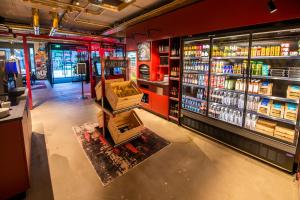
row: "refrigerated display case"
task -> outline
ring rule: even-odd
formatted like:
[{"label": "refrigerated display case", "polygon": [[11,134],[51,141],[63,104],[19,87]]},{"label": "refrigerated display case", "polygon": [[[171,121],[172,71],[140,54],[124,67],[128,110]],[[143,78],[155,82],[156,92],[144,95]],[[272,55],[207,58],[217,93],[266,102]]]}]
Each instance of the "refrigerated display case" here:
[{"label": "refrigerated display case", "polygon": [[209,64],[210,39],[206,38],[207,39],[203,39],[192,41],[184,41],[183,58],[183,64],[182,87],[182,109],[191,111],[195,113],[203,115],[207,115],[207,108],[208,86]]},{"label": "refrigerated display case", "polygon": [[[232,33],[203,37],[185,38],[184,43],[184,50],[183,67],[181,124],[186,127],[195,130],[271,164],[288,171],[294,171],[294,164],[299,161],[296,155],[298,151],[299,119],[300,75],[300,28],[273,30],[272,31],[252,30],[237,33]],[[203,82],[202,74],[208,77]],[[200,88],[205,88],[205,93],[201,92]],[[208,105],[207,109],[202,105]],[[204,60],[204,56],[209,58]]]}]

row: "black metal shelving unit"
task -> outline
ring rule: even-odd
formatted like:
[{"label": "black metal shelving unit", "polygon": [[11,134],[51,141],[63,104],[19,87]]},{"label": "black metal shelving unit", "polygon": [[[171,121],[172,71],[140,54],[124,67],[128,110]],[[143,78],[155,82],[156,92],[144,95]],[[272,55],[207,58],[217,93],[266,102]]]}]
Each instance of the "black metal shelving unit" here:
[{"label": "black metal shelving unit", "polygon": [[[181,114],[181,124],[187,128],[191,129],[264,161],[290,172],[296,169],[294,164],[298,162],[297,158],[299,134],[299,98],[288,98],[286,92],[288,85],[300,86],[300,29],[292,27],[279,30],[264,31],[267,29],[250,30],[236,33],[221,34],[184,38],[183,43],[183,59],[181,98],[182,105]],[[297,106],[297,118],[292,120],[284,117],[276,117],[254,109],[249,109],[250,101],[256,97],[259,101],[257,105],[261,104],[261,99],[267,99],[274,102],[271,106],[275,104],[285,108],[291,104]],[[285,128],[289,130],[294,130],[294,140],[276,135],[274,133],[266,134],[258,129],[256,124],[248,129],[249,115],[254,118],[253,123],[264,121],[276,123],[276,127]],[[271,94],[253,91],[253,87],[259,87],[263,83],[272,84]],[[197,77],[201,75],[207,75],[207,83],[199,85],[200,80],[187,83],[183,77]],[[205,88],[205,97],[196,93],[200,88]],[[202,67],[209,64],[209,70]],[[207,106],[200,112],[203,104]],[[231,101],[223,100],[228,96]],[[219,113],[228,113],[229,117]],[[277,75],[279,72],[283,72],[281,76]],[[216,82],[216,77],[222,77]]]}]

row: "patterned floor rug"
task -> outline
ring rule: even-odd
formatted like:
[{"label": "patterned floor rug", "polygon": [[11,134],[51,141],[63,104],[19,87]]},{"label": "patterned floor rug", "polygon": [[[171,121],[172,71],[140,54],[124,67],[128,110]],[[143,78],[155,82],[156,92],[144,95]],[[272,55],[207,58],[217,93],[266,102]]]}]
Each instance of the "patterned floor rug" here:
[{"label": "patterned floor rug", "polygon": [[73,127],[74,132],[78,139],[85,152],[92,164],[101,180],[104,186],[108,185],[111,182],[116,178],[126,173],[132,168],[170,144],[169,142],[155,134],[155,133],[148,129],[144,130],[142,135],[129,143],[119,146],[114,148],[109,141],[109,139],[104,138],[99,132],[99,130],[94,128],[98,125],[95,123],[86,123],[80,126]]}]

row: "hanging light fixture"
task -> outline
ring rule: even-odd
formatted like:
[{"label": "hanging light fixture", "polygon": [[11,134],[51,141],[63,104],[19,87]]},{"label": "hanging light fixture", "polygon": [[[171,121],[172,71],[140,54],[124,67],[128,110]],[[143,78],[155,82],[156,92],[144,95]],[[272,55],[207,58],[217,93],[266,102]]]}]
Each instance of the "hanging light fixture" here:
[{"label": "hanging light fixture", "polygon": [[39,35],[40,33],[40,29],[39,31],[40,26],[39,21],[39,10],[37,8],[33,8],[32,10],[33,18],[33,23],[34,33],[35,35]]},{"label": "hanging light fixture", "polygon": [[275,2],[273,0],[269,0],[268,2],[268,6],[270,13],[273,13],[277,11],[277,8]]},{"label": "hanging light fixture", "polygon": [[54,36],[54,35],[58,28],[58,21],[59,23],[58,14],[55,12],[53,12],[52,15],[52,26],[51,30],[49,34],[49,36]]}]

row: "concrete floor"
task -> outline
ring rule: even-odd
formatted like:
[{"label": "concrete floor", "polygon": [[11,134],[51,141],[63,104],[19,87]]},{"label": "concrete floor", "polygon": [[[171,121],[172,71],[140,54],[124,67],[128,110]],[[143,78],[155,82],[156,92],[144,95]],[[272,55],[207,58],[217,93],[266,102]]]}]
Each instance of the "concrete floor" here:
[{"label": "concrete floor", "polygon": [[58,84],[53,88],[33,91],[35,108],[32,112],[33,128],[34,132],[32,150],[32,186],[27,195],[28,199],[55,199],[62,200],[69,199],[126,200],[133,200],[137,199],[148,200],[186,199],[191,200],[214,200],[218,199],[227,200],[254,200],[265,199],[280,200],[299,200],[297,183],[292,176],[275,168],[242,154],[223,145],[212,141],[149,113],[143,110],[136,110],[146,126],[173,143],[169,146],[148,159],[124,175],[118,178],[108,186],[103,187],[95,171],[87,159],[72,130],[72,126],[96,121],[96,114],[98,110],[92,100],[80,100],[80,84],[76,83]]}]

